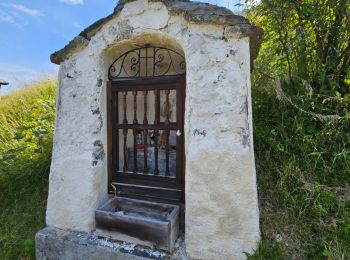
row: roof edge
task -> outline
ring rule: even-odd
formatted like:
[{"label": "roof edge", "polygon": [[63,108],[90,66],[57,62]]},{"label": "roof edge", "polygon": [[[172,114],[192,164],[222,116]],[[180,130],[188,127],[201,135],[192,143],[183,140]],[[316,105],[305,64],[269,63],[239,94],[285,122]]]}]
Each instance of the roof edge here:
[{"label": "roof edge", "polygon": [[[230,28],[234,27],[234,30],[230,29],[228,33],[238,33],[244,36],[250,37],[251,57],[255,59],[260,48],[262,37],[262,30],[254,25],[250,24],[249,20],[242,16],[236,15],[229,9],[206,3],[198,2],[194,2],[187,0],[148,0],[151,2],[162,2],[167,8],[171,15],[179,15],[183,16],[185,20],[195,23],[209,23],[227,26]],[[120,0],[115,8],[113,13],[108,16],[97,21],[85,29],[62,49],[51,54],[50,58],[51,62],[58,65],[70,58],[73,54],[82,50],[86,47],[93,36],[107,23],[119,14],[123,9],[126,4],[138,0]]]}]

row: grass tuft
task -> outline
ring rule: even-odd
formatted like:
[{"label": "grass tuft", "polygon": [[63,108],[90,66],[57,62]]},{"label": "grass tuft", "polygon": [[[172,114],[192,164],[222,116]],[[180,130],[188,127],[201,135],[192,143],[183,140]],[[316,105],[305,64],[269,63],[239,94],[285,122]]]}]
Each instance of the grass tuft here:
[{"label": "grass tuft", "polygon": [[41,228],[45,226],[45,214],[48,185],[48,177],[51,157],[55,104],[56,82],[47,81],[38,83],[31,87],[1,97],[0,102],[0,217],[0,259],[30,259],[35,257],[34,235]]}]

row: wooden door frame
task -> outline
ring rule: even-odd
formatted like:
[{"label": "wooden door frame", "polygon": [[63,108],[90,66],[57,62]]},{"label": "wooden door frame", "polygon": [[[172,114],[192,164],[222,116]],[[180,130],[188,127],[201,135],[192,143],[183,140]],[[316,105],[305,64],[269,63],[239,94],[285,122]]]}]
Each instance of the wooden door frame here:
[{"label": "wooden door frame", "polygon": [[[107,86],[107,150],[108,154],[107,158],[108,168],[108,193],[114,193],[110,184],[122,180],[123,184],[129,183],[128,189],[132,194],[133,185],[142,185],[149,189],[150,196],[144,198],[156,201],[174,203],[184,203],[185,198],[184,194],[185,190],[185,154],[184,117],[185,107],[186,85],[186,75],[177,75],[175,76],[149,77],[133,79],[109,80]],[[178,148],[176,161],[177,167],[181,167],[181,174],[173,181],[169,178],[147,175],[138,174],[132,175],[132,179],[128,173],[117,171],[116,161],[119,156],[119,146],[117,138],[113,135],[114,129],[121,129],[111,124],[117,121],[118,109],[117,92],[125,90],[130,91],[131,85],[133,90],[139,91],[146,90],[152,90],[156,89],[163,90],[168,86],[174,89],[174,85],[180,85],[180,89],[176,89],[177,123],[180,127],[182,132],[181,143]],[[143,196],[125,195],[121,194],[121,196],[139,198]],[[156,181],[155,187],[152,180]],[[157,192],[152,189],[157,187]],[[167,197],[163,200],[161,196]],[[121,190],[125,188],[121,186]],[[158,192],[159,196],[157,197]]]}]

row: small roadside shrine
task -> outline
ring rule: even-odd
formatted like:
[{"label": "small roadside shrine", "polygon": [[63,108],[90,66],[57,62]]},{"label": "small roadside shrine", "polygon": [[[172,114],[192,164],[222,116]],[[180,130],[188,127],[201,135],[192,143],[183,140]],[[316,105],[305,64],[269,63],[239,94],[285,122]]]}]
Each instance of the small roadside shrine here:
[{"label": "small roadside shrine", "polygon": [[86,29],[61,50],[51,55],[51,62],[60,65],[56,121],[46,220],[47,226],[36,235],[36,251],[38,259],[239,259],[245,258],[244,252],[253,252],[260,238],[256,179],[253,144],[250,81],[251,64],[258,52],[262,32],[245,18],[235,15],[228,9],[209,4],[179,0],[120,0],[111,15],[98,21]]}]

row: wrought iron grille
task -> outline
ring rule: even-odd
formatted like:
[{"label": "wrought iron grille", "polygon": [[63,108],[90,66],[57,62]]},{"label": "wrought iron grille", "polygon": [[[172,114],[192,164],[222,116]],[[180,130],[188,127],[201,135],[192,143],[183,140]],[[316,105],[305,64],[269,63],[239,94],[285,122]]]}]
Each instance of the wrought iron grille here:
[{"label": "wrought iron grille", "polygon": [[170,49],[162,47],[153,47],[147,44],[146,46],[128,51],[117,58],[110,67],[108,73],[109,80],[125,79],[147,77],[155,77],[186,74],[186,67],[185,58],[179,53]]}]

